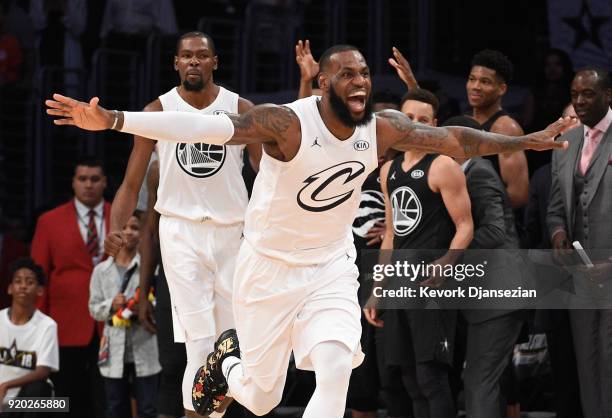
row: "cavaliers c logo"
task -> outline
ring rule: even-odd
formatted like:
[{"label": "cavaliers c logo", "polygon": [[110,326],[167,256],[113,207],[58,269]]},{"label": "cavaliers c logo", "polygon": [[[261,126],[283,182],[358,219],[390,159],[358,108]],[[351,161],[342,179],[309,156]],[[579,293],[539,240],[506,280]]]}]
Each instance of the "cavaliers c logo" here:
[{"label": "cavaliers c logo", "polygon": [[356,184],[349,184],[365,171],[365,167],[361,162],[355,161],[349,161],[335,165],[308,177],[304,182],[306,184],[299,192],[297,198],[297,202],[299,206],[308,211],[321,212],[331,209],[343,203],[351,197],[355,189]]}]

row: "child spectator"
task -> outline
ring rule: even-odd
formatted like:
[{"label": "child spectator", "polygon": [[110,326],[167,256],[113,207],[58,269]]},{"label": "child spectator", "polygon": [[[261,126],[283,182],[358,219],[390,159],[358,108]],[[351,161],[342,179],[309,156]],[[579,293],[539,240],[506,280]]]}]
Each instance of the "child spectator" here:
[{"label": "child spectator", "polygon": [[36,397],[51,396],[53,392],[51,384],[47,380],[50,373],[59,369],[59,348],[56,322],[41,312],[36,307],[37,298],[43,294],[44,276],[42,269],[29,258],[19,258],[10,267],[8,293],[11,297],[11,307],[0,310],[0,406],[12,397]]},{"label": "child spectator", "polygon": [[136,212],[129,220],[122,231],[126,244],[115,258],[109,258],[96,266],[93,272],[90,284],[89,310],[94,319],[106,322],[103,336],[100,342],[99,367],[105,383],[107,411],[107,418],[120,418],[129,416],[130,396],[129,382],[133,382],[133,392],[136,399],[139,418],[152,418],[156,417],[155,403],[158,381],[158,375],[161,369],[158,359],[158,350],[155,335],[148,332],[136,322],[137,314],[138,289],[140,256],[137,252],[140,239],[140,213]]}]

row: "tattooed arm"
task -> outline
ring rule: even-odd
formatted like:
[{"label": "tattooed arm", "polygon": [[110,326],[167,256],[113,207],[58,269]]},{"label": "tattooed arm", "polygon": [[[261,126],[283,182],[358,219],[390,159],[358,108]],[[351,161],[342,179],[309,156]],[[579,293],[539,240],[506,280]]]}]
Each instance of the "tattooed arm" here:
[{"label": "tattooed arm", "polygon": [[98,98],[91,99],[89,103],[82,102],[54,93],[53,100],[46,100],[47,114],[60,117],[54,120],[55,125],[73,125],[82,129],[95,131],[109,129],[114,129],[144,137],[153,140],[172,141],[185,143],[202,142],[218,144],[276,143],[280,146],[290,138],[299,138],[300,130],[299,120],[293,111],[286,107],[270,104],[258,105],[239,115],[205,115],[188,112],[125,112],[108,110],[98,105]]},{"label": "tattooed arm", "polygon": [[576,121],[569,118],[561,119],[548,126],[545,130],[526,135],[515,137],[498,134],[462,127],[433,127],[413,122],[406,116],[400,112],[392,110],[385,110],[376,114],[377,120],[377,139],[379,156],[390,147],[401,151],[415,149],[448,155],[454,157],[467,158],[478,155],[486,155],[517,151],[526,149],[541,150],[567,147],[567,142],[555,142],[554,138],[574,126]]}]

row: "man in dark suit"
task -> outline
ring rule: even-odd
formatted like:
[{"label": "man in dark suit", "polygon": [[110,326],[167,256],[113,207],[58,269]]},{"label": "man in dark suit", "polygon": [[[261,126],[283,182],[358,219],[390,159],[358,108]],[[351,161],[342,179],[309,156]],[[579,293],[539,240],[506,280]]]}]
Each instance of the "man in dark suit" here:
[{"label": "man in dark suit", "polygon": [[[609,106],[612,101],[612,88],[609,72],[592,66],[577,72],[571,86],[572,103],[582,125],[567,132],[561,139],[569,142],[569,148],[562,152],[554,152],[552,160],[552,179],[551,198],[547,214],[547,222],[553,248],[558,255],[570,247],[572,241],[579,241],[586,250],[603,250],[612,248],[612,159],[612,111]],[[582,405],[585,418],[599,418],[612,416],[612,316],[612,310],[576,309],[570,311],[570,315],[577,359]],[[575,285],[579,288],[587,284],[596,272],[599,279],[609,280],[612,276],[604,263],[584,273],[575,275]],[[602,262],[594,258],[595,263]]]},{"label": "man in dark suit", "polygon": [[[523,322],[523,314],[522,310],[504,309],[481,309],[463,309],[462,313],[467,322],[467,345],[465,353],[464,387],[466,414],[471,418],[498,418],[506,416],[506,402],[501,400],[500,391],[500,379],[508,363]],[[515,226],[513,211],[503,183],[490,161],[479,157],[474,157],[467,160],[456,159],[461,165],[466,177],[467,187],[471,202],[472,217],[474,222],[474,237],[470,244],[469,249],[511,250],[519,248],[519,241]],[[500,285],[504,288],[514,287],[510,283],[520,276],[520,272],[514,271],[510,266],[519,264],[514,258],[516,254],[495,251],[487,254],[488,266],[486,279],[490,280],[495,275],[496,282],[493,287]],[[445,126],[465,126],[479,130],[479,123],[466,116],[457,116],[445,121]]]},{"label": "man in dark suit", "polygon": [[85,158],[77,162],[72,183],[75,198],[41,215],[38,220],[31,248],[32,257],[43,269],[49,280],[39,308],[57,322],[60,350],[60,370],[53,378],[57,396],[70,396],[70,414],[75,417],[96,416],[92,411],[103,411],[102,405],[96,403],[104,397],[99,395],[102,385],[97,366],[98,340],[95,323],[88,311],[90,277],[94,267],[102,259],[104,236],[108,233],[110,205],[103,200],[103,192],[106,186],[106,179],[101,163],[91,158]]}]

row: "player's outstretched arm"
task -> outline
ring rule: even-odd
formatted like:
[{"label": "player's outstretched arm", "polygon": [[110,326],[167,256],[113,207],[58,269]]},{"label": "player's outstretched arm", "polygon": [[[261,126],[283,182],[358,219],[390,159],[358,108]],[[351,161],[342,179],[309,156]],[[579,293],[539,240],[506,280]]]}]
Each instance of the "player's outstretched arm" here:
[{"label": "player's outstretched arm", "polygon": [[415,149],[448,155],[453,157],[468,158],[474,156],[496,154],[528,149],[540,151],[567,147],[567,141],[555,141],[556,137],[576,125],[576,120],[571,118],[562,118],[548,126],[545,130],[521,136],[510,136],[482,131],[464,127],[433,127],[413,122],[406,116],[400,112],[393,110],[386,110],[377,113],[377,135],[379,146],[379,154],[384,152],[389,147],[402,151]]},{"label": "player's outstretched arm", "polygon": [[255,106],[245,113],[238,115],[221,114],[217,115],[203,115],[198,113],[169,111],[161,112],[126,112],[106,109],[98,105],[98,98],[94,98],[88,103],[82,102],[55,93],[52,100],[46,100],[47,114],[59,117],[53,121],[57,125],[71,125],[91,131],[114,129],[153,140],[157,140],[188,143],[205,142],[211,144],[238,144],[284,142],[289,135],[300,132],[299,120],[293,111],[286,107],[269,104]]}]

